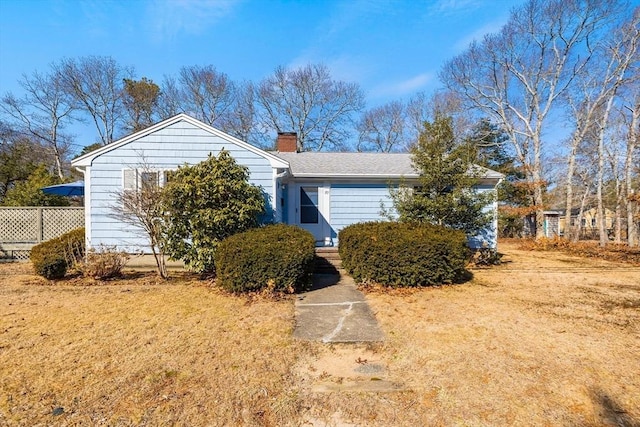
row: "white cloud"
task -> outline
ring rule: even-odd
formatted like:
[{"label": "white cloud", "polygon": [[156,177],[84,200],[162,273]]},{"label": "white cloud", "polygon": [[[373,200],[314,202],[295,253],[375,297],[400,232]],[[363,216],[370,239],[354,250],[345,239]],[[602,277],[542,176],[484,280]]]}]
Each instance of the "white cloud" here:
[{"label": "white cloud", "polygon": [[371,98],[396,97],[401,97],[408,94],[413,93],[425,88],[429,83],[433,81],[434,75],[433,73],[422,73],[401,81],[374,87],[369,94]]},{"label": "white cloud", "polygon": [[500,31],[507,21],[508,17],[504,17],[506,18],[490,22],[458,39],[453,47],[454,52],[458,53],[466,49],[470,44],[473,40],[481,41],[486,34],[492,33],[496,33]]},{"label": "white cloud", "polygon": [[333,57],[325,57],[316,50],[311,49],[289,61],[286,67],[292,69],[303,67],[309,64],[324,64],[329,68],[332,78],[336,80],[340,80],[348,82],[361,82],[365,80],[369,73],[371,68],[367,65],[367,61],[363,57],[345,54]]},{"label": "white cloud", "polygon": [[191,34],[199,34],[230,13],[241,0],[156,0],[148,4],[148,16],[152,39],[159,42],[170,40],[182,33]]},{"label": "white cloud", "polygon": [[430,15],[447,16],[456,14],[469,12],[478,8],[483,4],[483,0],[438,0],[427,9],[427,13]]}]

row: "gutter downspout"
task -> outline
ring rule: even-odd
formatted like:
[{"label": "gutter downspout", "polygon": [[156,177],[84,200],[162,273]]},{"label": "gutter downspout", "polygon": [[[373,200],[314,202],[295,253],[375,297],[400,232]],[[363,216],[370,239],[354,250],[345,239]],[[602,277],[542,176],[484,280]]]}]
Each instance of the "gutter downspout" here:
[{"label": "gutter downspout", "polygon": [[498,247],[498,238],[499,234],[498,223],[498,215],[499,217],[498,210],[499,209],[498,202],[498,190],[497,188],[502,182],[505,179],[504,175],[500,178],[499,178],[495,186],[494,187],[495,191],[494,212],[494,219],[495,241],[495,249],[497,253]]},{"label": "gutter downspout", "polygon": [[84,204],[84,217],[85,239],[85,246],[86,250],[85,253],[88,254],[91,247],[90,243],[91,241],[91,206],[90,175],[89,170],[90,166],[75,166],[75,169],[83,174],[84,182],[84,194],[83,198]]},{"label": "gutter downspout", "polygon": [[286,169],[282,172],[278,174],[277,172],[277,168],[274,168],[273,181],[273,204],[274,220],[277,220],[277,222],[282,222],[282,212],[279,210],[282,209],[279,205],[278,195],[281,190],[279,187],[279,181],[283,178],[289,175],[290,173],[289,169]]}]

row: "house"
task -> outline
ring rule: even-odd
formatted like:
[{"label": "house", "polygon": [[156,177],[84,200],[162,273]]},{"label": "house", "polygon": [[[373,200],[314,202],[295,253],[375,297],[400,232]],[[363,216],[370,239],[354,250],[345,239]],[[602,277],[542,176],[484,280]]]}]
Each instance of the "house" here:
[{"label": "house", "polygon": [[[195,164],[224,149],[231,153],[238,163],[249,168],[250,182],[261,187],[266,201],[268,220],[297,225],[310,231],[315,237],[318,245],[338,245],[338,232],[345,226],[358,222],[384,219],[381,205],[392,208],[389,187],[396,186],[402,181],[409,185],[417,180],[416,171],[412,168],[410,154],[296,152],[296,134],[284,132],[278,136],[277,151],[265,151],[224,133],[185,114],[180,114],[72,160],[72,165],[85,174],[85,224],[88,247],[111,246],[130,252],[144,252],[147,247],[145,238],[113,216],[113,207],[118,201],[118,190],[139,188],[150,179],[163,185],[170,171],[184,164]],[[497,220],[483,232],[469,239],[471,245],[477,247],[496,247]],[[493,191],[503,175],[487,169],[480,180],[478,191]],[[497,202],[486,208],[497,212]]]},{"label": "house", "polygon": [[[597,239],[599,234],[598,215],[596,206],[584,209],[584,210],[580,219],[580,238],[585,239]],[[611,210],[604,207],[605,227],[608,233],[612,235],[615,219],[615,213]],[[574,231],[578,229],[578,225],[579,209],[575,208],[571,210],[570,229]],[[566,219],[565,210],[560,211],[559,228],[561,234],[564,234],[566,229]]]}]

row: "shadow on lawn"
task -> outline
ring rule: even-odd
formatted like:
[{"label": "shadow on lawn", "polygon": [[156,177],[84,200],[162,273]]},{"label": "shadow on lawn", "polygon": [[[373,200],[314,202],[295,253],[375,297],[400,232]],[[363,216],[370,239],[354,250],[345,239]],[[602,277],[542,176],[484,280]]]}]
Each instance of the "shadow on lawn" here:
[{"label": "shadow on lawn", "polygon": [[595,427],[597,425],[611,425],[623,427],[640,427],[640,420],[634,417],[623,407],[620,404],[616,399],[603,390],[597,389],[592,391],[592,400],[599,408],[600,423],[592,425]]}]

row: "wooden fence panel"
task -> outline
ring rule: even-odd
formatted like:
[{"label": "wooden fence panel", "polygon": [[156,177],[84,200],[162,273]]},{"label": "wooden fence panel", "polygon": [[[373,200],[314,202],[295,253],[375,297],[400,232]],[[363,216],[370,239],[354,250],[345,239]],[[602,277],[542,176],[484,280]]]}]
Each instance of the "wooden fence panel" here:
[{"label": "wooden fence panel", "polygon": [[76,228],[84,227],[84,208],[80,207],[0,207],[0,258],[17,259],[28,259],[30,248],[39,243],[57,237]]},{"label": "wooden fence panel", "polygon": [[57,208],[42,208],[42,240],[45,241],[59,236],[74,229],[84,226],[84,208],[73,208],[64,210]]}]

